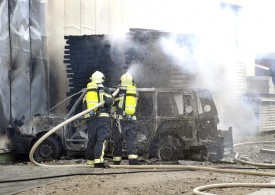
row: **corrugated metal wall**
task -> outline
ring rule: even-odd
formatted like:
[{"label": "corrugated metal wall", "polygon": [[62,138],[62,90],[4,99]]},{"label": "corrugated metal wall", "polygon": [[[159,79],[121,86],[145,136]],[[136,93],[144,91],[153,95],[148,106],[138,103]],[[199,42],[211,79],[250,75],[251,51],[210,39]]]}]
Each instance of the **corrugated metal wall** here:
[{"label": "corrugated metal wall", "polygon": [[233,64],[230,66],[230,64],[227,64],[226,67],[231,67],[231,68],[227,68],[225,73],[226,77],[226,81],[224,86],[226,90],[230,91],[230,93],[234,95],[238,95],[245,94],[246,92],[247,87],[246,80],[246,66],[245,64],[237,63],[236,64]]},{"label": "corrugated metal wall", "polygon": [[9,1],[10,27],[10,34],[12,55],[11,87],[11,110],[13,119],[20,119],[24,117],[26,121],[36,114],[43,113],[47,110],[48,96],[48,84],[47,80],[48,74],[48,68],[46,52],[46,29],[45,16],[46,4],[44,1],[30,0],[29,1],[23,0],[18,0],[16,1]]},{"label": "corrugated metal wall", "polygon": [[79,0],[62,0],[59,2],[59,6],[64,6],[64,23],[65,35],[77,35],[108,34],[112,34],[116,32],[121,26],[125,25],[129,27],[133,22],[134,8],[133,6],[137,4],[144,6],[144,4],[135,0]]},{"label": "corrugated metal wall", "polygon": [[[1,114],[0,125],[4,124],[8,124],[10,120],[21,119],[29,120],[33,115],[47,111],[48,95],[48,81],[47,83],[48,71],[46,49],[46,25],[45,18],[46,3],[42,0],[2,0],[0,3],[0,8],[1,14],[0,18],[1,22],[0,31],[0,42],[1,46],[0,51],[0,66],[1,70],[0,85],[0,96],[1,102],[0,106]],[[6,130],[3,127],[0,132]]]},{"label": "corrugated metal wall", "polygon": [[31,89],[30,85],[31,81],[31,57],[30,34],[30,10],[29,1],[18,0],[20,1],[9,1],[10,19],[10,33],[12,56],[11,89],[11,106],[12,118],[19,119],[23,117],[27,120],[31,118]]},{"label": "corrugated metal wall", "polygon": [[[234,68],[228,69],[224,65],[219,65],[219,70],[214,75],[206,74],[200,70],[194,74],[189,74],[179,67],[173,66],[171,70],[171,81],[175,87],[191,87],[198,88],[205,87],[210,89],[214,91],[226,91],[230,93],[227,95],[237,96],[246,93],[247,88],[246,79],[246,69],[245,65],[241,64],[233,64]],[[194,62],[193,66],[195,70],[198,68],[196,62]],[[210,67],[212,64],[207,65]],[[206,82],[212,82],[210,84]],[[189,65],[192,66],[192,64]]]},{"label": "corrugated metal wall", "polygon": [[1,12],[0,21],[0,71],[0,124],[0,134],[4,131],[6,126],[9,122],[10,118],[10,83],[9,79],[10,61],[10,54],[9,23],[8,0],[4,0],[0,1],[0,14]]},{"label": "corrugated metal wall", "polygon": [[177,87],[184,87],[182,88],[186,87],[190,87],[192,85],[192,81],[194,76],[192,75],[184,74],[181,69],[173,66],[171,69],[171,82],[172,86]]},{"label": "corrugated metal wall", "polygon": [[273,98],[262,102],[259,107],[259,130],[262,131],[275,131],[275,98]]}]

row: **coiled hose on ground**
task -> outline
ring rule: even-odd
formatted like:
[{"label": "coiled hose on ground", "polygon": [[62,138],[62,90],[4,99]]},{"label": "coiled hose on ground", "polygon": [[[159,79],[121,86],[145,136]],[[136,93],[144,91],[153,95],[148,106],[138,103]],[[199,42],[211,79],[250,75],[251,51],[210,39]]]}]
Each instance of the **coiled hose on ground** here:
[{"label": "coiled hose on ground", "polygon": [[[169,170],[173,169],[190,170],[196,170],[228,173],[243,174],[259,176],[268,176],[275,177],[275,173],[268,172],[248,171],[238,170],[226,169],[222,169],[207,167],[196,166],[182,165],[138,165],[140,166],[132,165],[111,165],[111,168],[115,168],[136,169],[164,169]],[[105,100],[95,106],[80,113],[68,119],[55,127],[49,131],[38,140],[33,146],[30,151],[29,156],[30,161],[37,166],[48,167],[94,167],[89,165],[52,165],[42,164],[34,160],[33,156],[36,149],[44,140],[59,129],[71,122],[97,108],[105,104]],[[233,183],[228,184],[214,184],[205,186],[201,186],[194,189],[192,193],[199,195],[210,195],[208,193],[200,192],[203,190],[220,187],[269,187],[274,188],[275,186],[274,184],[253,184],[245,183],[247,184]],[[248,163],[245,161],[243,161],[237,158],[238,154],[235,157],[235,161],[243,163]],[[115,96],[119,92],[119,88],[111,95]],[[245,143],[237,145],[245,145]],[[252,142],[248,144],[253,144]],[[254,163],[257,164],[259,163]]]}]

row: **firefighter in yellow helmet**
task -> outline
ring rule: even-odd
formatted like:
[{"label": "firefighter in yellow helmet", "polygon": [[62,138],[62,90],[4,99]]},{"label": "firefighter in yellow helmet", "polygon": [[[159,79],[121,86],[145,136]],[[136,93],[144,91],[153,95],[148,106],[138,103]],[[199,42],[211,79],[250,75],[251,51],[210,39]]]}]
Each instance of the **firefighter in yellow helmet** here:
[{"label": "firefighter in yellow helmet", "polygon": [[103,86],[105,78],[102,72],[97,71],[92,74],[91,78],[91,82],[87,83],[87,91],[85,96],[83,100],[84,102],[84,106],[88,109],[105,100],[105,104],[98,108],[85,115],[88,120],[88,142],[86,152],[87,165],[94,165],[95,168],[105,168],[110,166],[104,161],[104,147],[105,143],[109,136],[110,119],[109,115],[113,101],[112,97],[109,89]]},{"label": "firefighter in yellow helmet", "polygon": [[140,162],[138,160],[137,149],[136,145],[137,139],[137,134],[136,127],[137,121],[135,113],[136,111],[136,106],[138,98],[138,94],[136,88],[133,78],[130,74],[126,73],[121,76],[119,88],[120,90],[118,94],[115,98],[115,102],[114,104],[116,112],[114,116],[113,132],[114,136],[114,144],[113,161],[115,165],[120,165],[122,158],[122,147],[123,139],[125,139],[127,146],[128,160],[130,165],[140,165]]}]

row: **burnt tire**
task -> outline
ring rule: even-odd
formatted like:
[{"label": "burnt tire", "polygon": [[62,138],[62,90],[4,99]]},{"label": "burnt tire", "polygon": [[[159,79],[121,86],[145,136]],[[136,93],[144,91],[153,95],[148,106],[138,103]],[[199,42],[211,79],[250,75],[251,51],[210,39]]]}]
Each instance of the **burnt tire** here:
[{"label": "burnt tire", "polygon": [[53,137],[49,137],[41,143],[37,148],[34,153],[34,159],[39,162],[47,161],[50,160],[59,159],[61,155],[61,151],[62,151],[61,145],[58,140]]},{"label": "burnt tire", "polygon": [[163,133],[165,134],[161,134],[156,138],[155,139],[150,150],[150,158],[156,158],[162,161],[176,161],[180,159],[183,159],[183,150],[184,145],[183,143],[178,136],[171,134],[167,134]]}]

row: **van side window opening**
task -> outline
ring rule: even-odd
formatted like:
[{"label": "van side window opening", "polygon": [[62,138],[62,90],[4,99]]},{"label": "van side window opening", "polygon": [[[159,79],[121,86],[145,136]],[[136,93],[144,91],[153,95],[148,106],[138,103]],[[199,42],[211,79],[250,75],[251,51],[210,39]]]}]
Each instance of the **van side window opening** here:
[{"label": "van side window opening", "polygon": [[182,115],[184,112],[183,113],[184,109],[183,95],[179,93],[174,93],[176,94],[173,94],[176,105],[177,114],[180,115]]},{"label": "van side window opening", "polygon": [[210,112],[214,114],[217,114],[217,110],[212,98],[211,93],[210,95],[209,91],[203,90],[197,93],[199,98],[196,100],[198,100],[198,104],[199,114],[206,113]]},{"label": "van side window opening", "polygon": [[184,115],[193,115],[194,111],[193,113],[194,108],[192,104],[192,99],[191,95],[183,95],[183,111]]},{"label": "van side window opening", "polygon": [[171,94],[166,92],[159,92],[157,98],[157,106],[158,112],[157,110],[158,116],[173,116],[175,115],[175,111],[173,107],[173,104]]},{"label": "van side window opening", "polygon": [[140,103],[138,103],[138,105],[136,109],[136,114],[138,118],[146,116],[151,116],[153,113],[153,107],[154,109],[153,102],[153,97],[152,93],[148,92],[139,92],[139,95],[138,102],[142,102]]},{"label": "van side window opening", "polygon": [[180,93],[175,93],[173,94],[176,105],[177,115],[193,115],[193,109],[191,95],[184,95]]},{"label": "van side window opening", "polygon": [[191,95],[184,95],[181,93],[161,92],[158,95],[157,100],[158,106],[157,104],[158,111],[158,115],[161,116],[170,116],[189,115],[193,115],[193,112],[192,99]]},{"label": "van side window opening", "polygon": [[203,106],[200,100],[200,98],[197,98],[198,108],[198,114],[202,114],[204,111],[203,110]]}]

